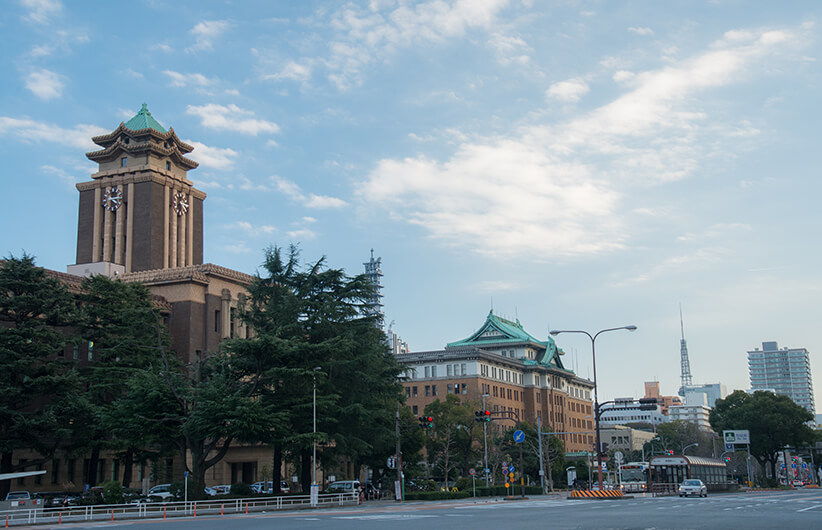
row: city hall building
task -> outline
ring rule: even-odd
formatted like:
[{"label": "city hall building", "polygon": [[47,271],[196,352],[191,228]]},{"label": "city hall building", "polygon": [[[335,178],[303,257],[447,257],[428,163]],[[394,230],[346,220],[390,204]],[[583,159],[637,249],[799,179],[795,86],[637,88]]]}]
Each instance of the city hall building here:
[{"label": "city hall building", "polygon": [[[468,338],[447,344],[443,350],[403,353],[396,357],[406,368],[407,380],[403,381],[406,403],[415,415],[422,415],[426,405],[449,394],[459,395],[462,403],[480,410],[484,399],[486,410],[514,412],[521,420],[536,425],[539,417],[543,432],[556,432],[564,444],[566,453],[579,454],[593,451],[592,381],[580,377],[565,367],[561,359],[564,352],[556,346],[552,338],[542,342],[525,331],[519,321],[511,321],[496,315],[491,310],[480,328]],[[513,422],[500,420],[493,422],[505,427],[514,426]]]}]

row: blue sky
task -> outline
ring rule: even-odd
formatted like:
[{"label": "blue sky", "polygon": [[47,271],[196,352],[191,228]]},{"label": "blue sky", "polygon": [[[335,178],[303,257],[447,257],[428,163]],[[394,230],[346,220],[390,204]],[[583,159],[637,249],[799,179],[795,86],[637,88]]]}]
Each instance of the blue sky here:
[{"label": "blue sky", "polygon": [[[3,253],[31,252],[43,266],[59,270],[74,262],[78,195],[75,187],[95,170],[83,153],[94,149],[90,136],[115,129],[147,103],[154,117],[196,148],[190,156],[201,165],[188,176],[205,193],[205,260],[253,274],[267,245],[299,243],[307,260],[326,255],[330,264],[358,274],[373,248],[383,262],[386,319],[414,351],[438,348],[475,332],[492,306],[497,314],[519,319],[530,333],[543,339],[551,328],[592,330],[634,324],[639,331],[606,334],[597,340],[597,367],[601,399],[641,394],[644,380],[660,380],[664,393],[675,393],[679,385],[680,303],[695,382],[724,382],[730,389],[749,387],[746,352],[766,341],[809,349],[818,390],[822,387],[819,230],[820,162],[820,4],[816,2],[466,0],[462,1],[282,2],[199,1],[72,2],[25,0],[7,3],[0,16],[3,81],[0,85],[0,135]],[[590,377],[590,344],[584,337],[559,336],[567,364]]]}]

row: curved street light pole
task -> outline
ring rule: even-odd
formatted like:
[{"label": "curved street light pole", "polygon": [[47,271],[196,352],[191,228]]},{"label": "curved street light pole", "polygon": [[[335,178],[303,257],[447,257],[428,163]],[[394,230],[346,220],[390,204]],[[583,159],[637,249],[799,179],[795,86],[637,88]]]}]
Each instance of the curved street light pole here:
[{"label": "curved street light pole", "polygon": [[582,330],[550,330],[550,335],[555,336],[561,333],[573,333],[584,334],[591,340],[592,346],[593,378],[594,400],[595,436],[597,460],[598,482],[600,492],[603,488],[601,440],[600,429],[600,414],[597,390],[596,359],[595,352],[595,341],[600,334],[607,332],[621,330],[635,331],[638,327],[632,324],[628,326],[624,326],[604,329],[597,332],[592,336],[589,332]]},{"label": "curved street light pole", "polygon": [[682,450],[682,453],[684,457],[686,454],[686,450],[691,447],[697,446],[700,444],[697,442],[685,446]]}]

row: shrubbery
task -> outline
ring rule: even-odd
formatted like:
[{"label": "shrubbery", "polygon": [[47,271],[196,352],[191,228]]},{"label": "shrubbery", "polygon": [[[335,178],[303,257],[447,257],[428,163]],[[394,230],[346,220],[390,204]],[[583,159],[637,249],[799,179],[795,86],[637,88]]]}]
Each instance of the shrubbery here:
[{"label": "shrubbery", "polygon": [[416,492],[406,492],[405,500],[438,500],[461,499],[470,497],[471,493],[467,491],[459,491],[455,492],[449,491],[420,491]]}]

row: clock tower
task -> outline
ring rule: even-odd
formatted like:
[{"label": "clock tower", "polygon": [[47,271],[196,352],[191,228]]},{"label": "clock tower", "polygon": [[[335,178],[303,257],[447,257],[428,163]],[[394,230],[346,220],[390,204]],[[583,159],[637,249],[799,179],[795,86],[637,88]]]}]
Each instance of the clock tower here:
[{"label": "clock tower", "polygon": [[132,118],[110,133],[91,138],[103,149],[87,153],[88,158],[99,165],[91,180],[77,185],[80,196],[76,264],[68,266],[68,272],[76,275],[102,274],[111,275],[157,269],[169,269],[203,264],[203,204],[206,194],[194,187],[187,177],[187,171],[196,168],[198,164],[185,156],[193,147],[181,141],[170,127],[167,131],[150,113],[145,103],[141,110]]}]

